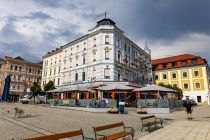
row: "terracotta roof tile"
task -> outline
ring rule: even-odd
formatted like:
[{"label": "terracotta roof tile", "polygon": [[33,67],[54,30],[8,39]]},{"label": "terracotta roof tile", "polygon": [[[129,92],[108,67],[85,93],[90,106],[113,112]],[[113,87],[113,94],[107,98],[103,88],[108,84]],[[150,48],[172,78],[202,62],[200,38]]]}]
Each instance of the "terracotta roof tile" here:
[{"label": "terracotta roof tile", "polygon": [[180,61],[188,59],[196,59],[201,57],[189,54],[182,54],[184,55],[180,55],[169,57],[158,59],[152,60],[152,65],[154,65],[166,63]]}]

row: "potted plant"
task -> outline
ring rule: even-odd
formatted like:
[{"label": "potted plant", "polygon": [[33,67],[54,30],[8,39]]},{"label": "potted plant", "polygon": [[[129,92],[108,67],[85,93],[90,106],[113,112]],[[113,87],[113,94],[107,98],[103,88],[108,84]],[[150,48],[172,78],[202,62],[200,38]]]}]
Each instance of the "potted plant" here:
[{"label": "potted plant", "polygon": [[119,111],[117,107],[113,106],[108,110],[108,113],[114,114],[119,112],[117,111]]},{"label": "potted plant", "polygon": [[147,112],[145,108],[140,107],[138,108],[137,109],[137,113],[140,114],[147,114]]}]

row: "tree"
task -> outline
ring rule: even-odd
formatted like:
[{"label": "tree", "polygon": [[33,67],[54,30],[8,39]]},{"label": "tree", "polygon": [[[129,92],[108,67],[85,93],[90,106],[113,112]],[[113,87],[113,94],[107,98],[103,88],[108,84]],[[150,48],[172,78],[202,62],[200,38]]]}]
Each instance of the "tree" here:
[{"label": "tree", "polygon": [[34,98],[34,105],[35,103],[35,98],[40,92],[41,94],[41,88],[39,84],[35,82],[36,83],[33,83],[32,87],[30,89],[32,93],[32,95]]},{"label": "tree", "polygon": [[47,93],[47,91],[55,89],[54,82],[53,81],[49,81],[44,87],[44,91],[46,94],[46,104],[47,102],[47,98],[52,98],[52,93]]},{"label": "tree", "polygon": [[177,87],[177,85],[173,84],[175,85],[169,85],[171,84],[166,85],[162,83],[160,83],[157,85],[171,89],[176,90],[180,98],[181,97],[183,96],[183,90],[182,92],[181,88]]}]

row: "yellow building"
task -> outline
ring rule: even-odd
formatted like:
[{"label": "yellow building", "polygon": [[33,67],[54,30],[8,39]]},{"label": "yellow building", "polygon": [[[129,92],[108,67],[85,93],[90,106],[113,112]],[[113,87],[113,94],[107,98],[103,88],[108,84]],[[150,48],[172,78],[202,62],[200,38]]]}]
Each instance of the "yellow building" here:
[{"label": "yellow building", "polygon": [[176,85],[183,90],[183,99],[189,98],[194,100],[199,103],[208,103],[209,105],[209,67],[206,60],[198,56],[193,55],[189,54],[185,54],[181,55],[170,57],[159,59],[153,60],[152,63],[154,79],[155,84],[161,83],[173,85]]}]

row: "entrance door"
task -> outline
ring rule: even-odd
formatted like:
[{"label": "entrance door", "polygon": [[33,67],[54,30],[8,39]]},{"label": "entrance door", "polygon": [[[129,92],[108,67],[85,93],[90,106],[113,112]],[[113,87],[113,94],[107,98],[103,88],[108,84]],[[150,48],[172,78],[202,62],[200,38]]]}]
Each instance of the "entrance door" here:
[{"label": "entrance door", "polygon": [[197,102],[201,103],[202,102],[201,97],[202,96],[197,96]]}]

